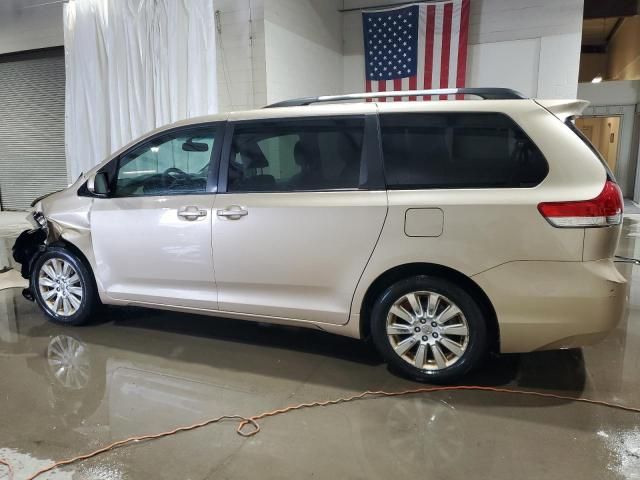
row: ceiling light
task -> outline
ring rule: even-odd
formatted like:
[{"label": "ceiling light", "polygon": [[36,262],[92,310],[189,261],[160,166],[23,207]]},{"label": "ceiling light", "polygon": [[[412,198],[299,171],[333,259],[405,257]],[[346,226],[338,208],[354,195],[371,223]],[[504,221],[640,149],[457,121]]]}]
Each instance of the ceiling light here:
[{"label": "ceiling light", "polygon": [[602,82],[603,78],[601,75],[598,75],[592,79],[591,83],[598,83]]}]

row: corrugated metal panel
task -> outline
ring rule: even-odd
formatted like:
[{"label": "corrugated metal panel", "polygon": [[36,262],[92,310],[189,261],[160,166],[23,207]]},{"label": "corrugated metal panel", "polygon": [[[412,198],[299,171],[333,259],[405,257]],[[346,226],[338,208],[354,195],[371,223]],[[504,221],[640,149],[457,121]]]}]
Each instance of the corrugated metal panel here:
[{"label": "corrugated metal panel", "polygon": [[65,78],[64,56],[56,52],[41,58],[29,58],[0,62],[0,199],[4,210],[26,209],[36,197],[63,188],[68,184],[65,155],[64,132]]}]

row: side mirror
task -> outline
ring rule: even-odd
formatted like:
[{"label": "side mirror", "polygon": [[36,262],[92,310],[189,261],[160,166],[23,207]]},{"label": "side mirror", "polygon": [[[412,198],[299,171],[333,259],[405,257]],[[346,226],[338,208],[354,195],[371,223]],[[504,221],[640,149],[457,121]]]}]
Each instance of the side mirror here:
[{"label": "side mirror", "polygon": [[107,172],[99,172],[89,178],[87,182],[87,190],[92,194],[98,197],[106,197],[109,192]]}]

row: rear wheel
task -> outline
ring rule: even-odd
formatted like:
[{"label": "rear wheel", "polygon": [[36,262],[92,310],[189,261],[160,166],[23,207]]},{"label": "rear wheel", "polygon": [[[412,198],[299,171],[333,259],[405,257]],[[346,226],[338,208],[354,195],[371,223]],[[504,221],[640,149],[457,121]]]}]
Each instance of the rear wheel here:
[{"label": "rear wheel", "polygon": [[30,281],[32,292],[39,306],[50,319],[58,323],[73,325],[80,325],[88,322],[98,303],[98,297],[93,277],[81,259],[66,249],[59,247],[51,247],[36,260]]},{"label": "rear wheel", "polygon": [[399,281],[385,290],[376,302],[372,311],[372,335],[375,345],[390,365],[407,376],[423,381],[442,382],[449,381],[466,373],[481,361],[487,345],[487,329],[481,310],[471,295],[450,281],[433,276],[417,276]]}]

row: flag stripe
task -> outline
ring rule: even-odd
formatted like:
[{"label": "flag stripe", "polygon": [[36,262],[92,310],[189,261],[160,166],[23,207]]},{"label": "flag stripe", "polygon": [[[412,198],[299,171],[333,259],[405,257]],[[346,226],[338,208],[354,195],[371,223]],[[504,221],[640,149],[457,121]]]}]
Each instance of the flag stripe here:
[{"label": "flag stripe", "polygon": [[[466,78],[467,49],[468,41],[469,12],[470,10],[470,0],[462,0],[460,27],[459,42],[457,64],[456,87],[461,88],[465,86]],[[459,95],[460,100],[465,96]]]},{"label": "flag stripe", "polygon": [[[385,92],[386,90],[386,80],[380,80],[382,81],[378,81],[378,87],[377,91],[380,92]],[[388,98],[384,97],[377,99],[382,102],[386,102]]]},{"label": "flag stripe", "polygon": [[[372,89],[371,91],[375,93],[376,92],[378,91],[378,82],[376,81],[372,81]],[[372,100],[376,101],[379,99],[375,98]]]},{"label": "flag stripe", "polygon": [[[368,93],[372,92],[372,81],[367,79],[366,82],[366,93]],[[369,102],[373,101],[373,99],[371,98],[367,98],[366,101]]]},{"label": "flag stripe", "polygon": [[[401,87],[402,91],[407,91],[411,89],[410,85],[411,79],[413,77],[406,77],[401,79]],[[410,97],[406,96],[405,97],[401,97],[401,100],[404,101],[408,99]]]},{"label": "flag stripe", "polygon": [[[433,59],[434,42],[435,32],[435,5],[427,5],[426,9],[427,11],[425,28],[426,32],[424,74],[424,89],[432,89]],[[430,97],[425,97],[424,100],[430,100]]]},{"label": "flag stripe", "polygon": [[[435,6],[434,38],[434,45],[432,65],[432,71],[431,88],[435,89],[440,88],[441,53],[442,41],[442,29],[444,13],[443,12],[443,4],[438,2]],[[432,97],[432,99],[436,99],[440,97]]]},{"label": "flag stripe", "polygon": [[[453,3],[446,3],[444,7],[443,30],[442,35],[441,59],[440,80],[440,88],[445,88],[448,86],[449,76],[450,49],[451,39],[452,13]],[[447,95],[440,95],[441,100],[447,99]]]},{"label": "flag stripe", "polygon": [[[394,91],[402,91],[403,89],[402,82],[402,78],[398,79],[394,79],[393,82],[394,82],[394,86],[393,87]],[[395,96],[394,101],[402,101],[402,97],[396,97]]]},{"label": "flag stripe", "polygon": [[[457,58],[459,42],[461,11],[460,4],[456,2],[452,4],[452,13],[449,55],[449,66],[447,88],[456,88],[457,70]],[[455,96],[448,96],[448,99],[455,99]]]},{"label": "flag stripe", "polygon": [[[416,89],[424,89],[425,56],[426,54],[426,25],[427,11],[426,4],[420,5],[419,16],[418,50],[417,55],[418,65],[416,73]],[[415,99],[416,100],[423,100],[422,96]]]},{"label": "flag stripe", "polygon": [[[415,75],[409,78],[409,90],[416,90],[417,88],[417,75]],[[417,100],[417,96],[410,96],[408,101],[415,101]]]}]

